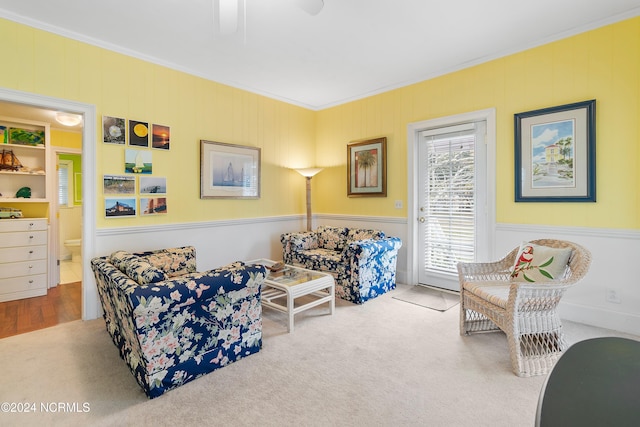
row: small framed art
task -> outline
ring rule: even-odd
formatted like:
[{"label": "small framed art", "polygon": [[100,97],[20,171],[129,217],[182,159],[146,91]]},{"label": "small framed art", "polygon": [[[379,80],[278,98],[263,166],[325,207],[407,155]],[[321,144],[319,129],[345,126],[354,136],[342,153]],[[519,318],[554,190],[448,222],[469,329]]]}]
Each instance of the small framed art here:
[{"label": "small framed art", "polygon": [[348,197],[386,197],[386,137],[382,137],[374,139],[351,143],[347,145],[347,193]]}]

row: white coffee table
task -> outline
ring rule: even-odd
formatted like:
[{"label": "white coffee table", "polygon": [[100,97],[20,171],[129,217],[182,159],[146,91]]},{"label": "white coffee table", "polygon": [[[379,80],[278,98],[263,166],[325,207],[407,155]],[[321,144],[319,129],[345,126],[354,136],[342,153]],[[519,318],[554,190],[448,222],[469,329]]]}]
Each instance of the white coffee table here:
[{"label": "white coffee table", "polygon": [[[294,315],[324,303],[329,303],[330,316],[334,314],[335,306],[335,285],[333,277],[329,274],[287,265],[280,272],[269,272],[262,289],[262,305],[288,314],[288,332],[294,332]],[[315,297],[301,305],[295,306],[295,299],[304,296]],[[275,261],[264,259],[250,261],[255,264],[274,265]],[[286,298],[286,306],[275,300]]]}]

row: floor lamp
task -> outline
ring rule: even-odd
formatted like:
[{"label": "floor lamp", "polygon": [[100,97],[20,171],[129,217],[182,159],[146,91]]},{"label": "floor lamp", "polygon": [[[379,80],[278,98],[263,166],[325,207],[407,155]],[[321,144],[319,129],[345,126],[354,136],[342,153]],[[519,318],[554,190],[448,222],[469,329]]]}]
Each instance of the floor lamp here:
[{"label": "floor lamp", "polygon": [[295,169],[296,171],[306,178],[306,199],[307,221],[307,231],[312,231],[311,206],[311,178],[321,171],[323,168],[301,168],[299,169]]}]

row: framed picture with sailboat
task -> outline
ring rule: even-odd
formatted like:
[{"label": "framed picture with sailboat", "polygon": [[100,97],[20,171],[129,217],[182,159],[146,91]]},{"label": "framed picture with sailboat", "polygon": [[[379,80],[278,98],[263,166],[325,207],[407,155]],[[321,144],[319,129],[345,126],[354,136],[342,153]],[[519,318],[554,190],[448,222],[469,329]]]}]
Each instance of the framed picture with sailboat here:
[{"label": "framed picture with sailboat", "polygon": [[201,140],[201,199],[214,198],[258,199],[260,195],[260,178],[261,148]]}]

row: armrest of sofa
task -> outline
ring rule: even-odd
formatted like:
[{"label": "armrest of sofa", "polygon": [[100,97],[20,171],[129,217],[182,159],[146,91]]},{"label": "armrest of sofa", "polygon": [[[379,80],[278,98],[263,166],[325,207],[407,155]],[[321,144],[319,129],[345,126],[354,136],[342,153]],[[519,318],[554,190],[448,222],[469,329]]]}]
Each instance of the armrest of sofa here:
[{"label": "armrest of sofa", "polygon": [[266,277],[266,267],[259,265],[248,265],[242,262],[237,262],[201,273],[191,273],[153,284],[130,287],[126,289],[133,308],[135,312],[152,312],[169,311],[175,308],[187,306],[199,302],[203,302],[215,299],[217,295],[227,294],[231,292],[246,290],[247,294],[254,293],[259,293],[261,285]]},{"label": "armrest of sofa", "polygon": [[352,242],[347,245],[344,250],[342,256],[342,262],[348,263],[355,259],[362,261],[370,258],[374,258],[380,255],[384,254],[397,252],[402,247],[402,242],[400,238],[396,237],[386,237],[382,239],[369,239]]}]

